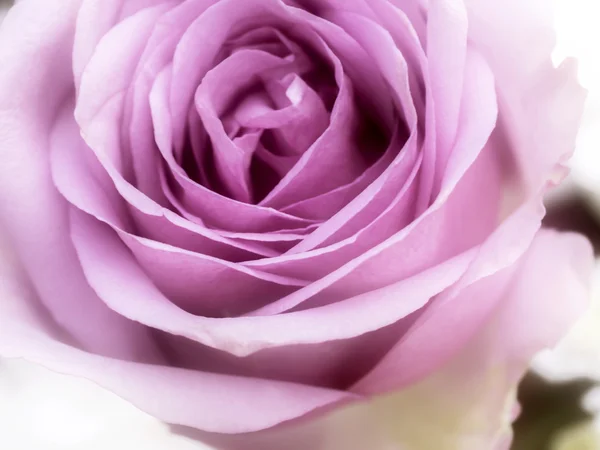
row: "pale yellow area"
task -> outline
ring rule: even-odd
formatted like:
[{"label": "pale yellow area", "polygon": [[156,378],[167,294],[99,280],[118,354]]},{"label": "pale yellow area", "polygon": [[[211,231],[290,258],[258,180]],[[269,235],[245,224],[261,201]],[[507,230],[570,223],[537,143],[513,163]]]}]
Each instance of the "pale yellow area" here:
[{"label": "pale yellow area", "polygon": [[472,340],[470,344],[447,364],[430,377],[397,393],[379,398],[366,404],[351,407],[332,415],[321,423],[321,430],[327,438],[322,450],[503,450],[511,434],[511,423],[515,406],[516,376],[526,369],[527,361],[499,360],[497,353],[490,351],[499,331],[492,323],[486,329]]},{"label": "pale yellow area", "polygon": [[600,449],[600,433],[596,425],[591,421],[589,421],[569,428],[559,433],[550,448],[550,450],[596,450]]},{"label": "pale yellow area", "polygon": [[591,302],[589,308],[564,339],[553,349],[542,352],[535,360],[533,366],[540,374],[552,380],[567,380],[580,377],[588,377],[600,381],[600,261],[597,261],[593,279]]}]

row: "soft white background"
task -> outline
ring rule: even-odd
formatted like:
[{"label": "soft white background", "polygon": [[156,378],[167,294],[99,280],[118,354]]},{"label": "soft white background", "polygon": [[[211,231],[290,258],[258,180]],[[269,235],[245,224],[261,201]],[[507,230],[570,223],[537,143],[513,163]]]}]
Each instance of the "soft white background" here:
[{"label": "soft white background", "polygon": [[[99,388],[88,381],[52,373],[45,369],[25,362],[0,360],[0,448],[10,450],[54,450],[139,449],[200,450],[208,447],[170,434],[167,427],[110,393]],[[600,0],[557,0],[556,24],[559,38],[554,58],[557,63],[567,56],[576,56],[580,61],[580,81],[590,92],[583,128],[580,134],[576,155],[573,160],[573,174],[568,186],[584,190],[597,205],[597,210],[600,218]],[[543,354],[536,363],[537,367],[549,376],[558,378],[587,373],[597,376],[600,382],[600,265],[598,266],[595,296],[598,303],[557,351]],[[600,411],[600,391],[588,399],[589,406]],[[0,8],[9,2],[0,0]]]}]

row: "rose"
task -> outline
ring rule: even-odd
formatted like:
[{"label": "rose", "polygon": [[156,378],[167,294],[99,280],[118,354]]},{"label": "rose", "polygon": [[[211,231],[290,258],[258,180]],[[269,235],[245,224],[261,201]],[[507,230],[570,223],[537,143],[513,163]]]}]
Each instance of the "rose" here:
[{"label": "rose", "polygon": [[[56,370],[90,378],[166,422],[195,429],[222,445],[286,446],[339,448],[350,432],[336,433],[334,442],[324,442],[312,427],[336,426],[339,415],[269,432],[272,427],[394,389],[395,439],[405,448],[490,448],[504,443],[514,387],[532,353],[558,338],[583,307],[590,252],[587,243],[575,236],[540,231],[543,192],[564,174],[562,163],[572,147],[583,96],[569,63],[555,70],[548,59],[553,41],[549,11],[544,1],[441,0],[420,3],[412,1],[148,0],[23,0],[7,15],[0,36],[0,149],[2,156],[0,216],[7,247],[0,329],[0,353],[30,359]],[[353,438],[345,444],[366,447]]]},{"label": "rose", "polygon": [[[404,425],[398,438],[405,446],[448,448],[447,418],[435,412],[444,409],[459,417],[486,417],[485,424],[451,425],[456,447],[472,427],[483,434],[476,448],[492,445],[504,417],[506,399],[531,352],[555,339],[581,307],[578,273],[585,272],[586,246],[573,237],[539,232],[541,193],[571,143],[582,96],[565,68],[554,72],[547,58],[552,42],[537,3],[493,5],[489,2],[432,2],[427,7],[408,2],[315,2],[290,6],[277,1],[93,2],[25,0],[12,11],[2,29],[0,101],[2,130],[2,223],[16,260],[7,266],[0,345],[7,356],[23,356],[62,371],[90,377],[166,421],[216,433],[254,432],[362,396],[399,389],[394,399]],[[465,392],[480,392],[474,403]]]}]

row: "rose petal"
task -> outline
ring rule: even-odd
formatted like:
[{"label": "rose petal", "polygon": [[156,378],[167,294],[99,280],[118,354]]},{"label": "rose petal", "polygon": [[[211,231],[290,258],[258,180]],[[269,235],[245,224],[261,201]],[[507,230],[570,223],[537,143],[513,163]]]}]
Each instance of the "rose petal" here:
[{"label": "rose petal", "polygon": [[[92,152],[78,136],[78,129],[71,112],[71,103],[67,103],[58,116],[52,133],[50,159],[54,184],[71,204],[122,231],[131,233],[166,244],[230,261],[237,261],[260,256],[272,256],[276,254],[253,243],[246,243],[227,238],[203,226],[190,223],[165,210],[161,216],[146,214],[134,208],[128,208],[103,168],[98,162]],[[132,220],[136,223],[133,227]]]},{"label": "rose petal", "polygon": [[[166,204],[158,179],[159,151],[148,151],[155,148],[153,124],[151,117],[149,97],[151,89],[158,74],[171,63],[176,46],[185,31],[197,16],[215,1],[204,1],[182,2],[175,5],[159,18],[151,33],[146,46],[140,58],[135,77],[130,84],[124,106],[124,113],[122,118],[123,140],[122,145],[127,146],[124,150],[131,153],[136,187],[153,199],[162,204]],[[183,144],[177,149],[182,150]]]},{"label": "rose petal", "polygon": [[[238,317],[214,319],[192,315],[177,307],[157,289],[122,241],[109,229],[98,222],[88,221],[86,226],[93,235],[93,239],[81,239],[82,235],[76,235],[75,240],[80,260],[90,284],[107,305],[126,317],[172,334],[179,335],[239,356],[247,355],[262,349],[287,345],[318,343],[354,337],[387,326],[412,313],[424,305],[429,299],[455,282],[461,277],[475,254],[470,252],[449,260],[438,266],[384,288],[322,307],[275,316]],[[402,298],[404,302],[398,303],[397,298]]]},{"label": "rose petal", "polygon": [[377,179],[385,170],[389,166],[396,155],[393,143],[397,141],[392,137],[390,146],[382,156],[359,176],[349,183],[319,195],[293,203],[282,208],[281,211],[290,214],[305,218],[316,220],[324,220],[329,219],[336,213],[342,209]]},{"label": "rose petal", "polygon": [[[337,391],[289,383],[208,373],[165,366],[144,364],[120,359],[113,359],[85,352],[64,344],[43,333],[39,324],[27,324],[21,315],[8,311],[2,303],[2,327],[0,331],[0,352],[7,357],[21,357],[58,372],[84,377],[115,393],[150,414],[167,423],[183,425],[218,433],[232,433],[251,432],[271,427],[287,420],[294,419],[323,407],[353,399],[354,395]],[[16,302],[28,302],[32,299],[16,298]],[[258,404],[265,413],[256,414]]]},{"label": "rose petal", "polygon": [[[159,217],[166,214],[161,206],[135,189],[122,176],[119,165],[113,167],[109,151],[122,156],[122,140],[117,119],[122,110],[126,95],[125,91],[115,94],[119,87],[126,90],[131,82],[139,57],[139,53],[144,49],[135,46],[131,49],[125,48],[116,54],[110,50],[115,46],[121,47],[119,42],[124,39],[122,35],[132,32],[131,27],[143,26],[150,33],[152,21],[159,23],[163,15],[159,14],[162,7],[146,10],[131,17],[114,28],[103,38],[88,66],[98,68],[83,77],[80,97],[86,97],[86,92],[94,92],[94,103],[78,102],[77,117],[88,145],[95,151],[123,197],[135,207],[146,214]],[[258,209],[254,206],[241,203],[232,204],[227,198],[223,203],[223,197],[211,192],[204,204],[206,209],[213,211],[216,218],[220,218],[224,225],[236,217],[244,217],[249,228],[254,224],[253,217],[263,222],[274,222],[271,229],[256,229],[252,231],[267,231],[294,228],[299,224],[307,224],[306,220],[298,219],[271,209]],[[167,24],[180,18],[175,13],[190,12],[186,9],[182,11],[172,11],[172,15],[167,14]],[[159,53],[155,62],[159,64],[164,51],[169,50],[168,46],[157,49]],[[113,73],[115,62],[128,66],[127,70],[123,69]],[[115,76],[120,77],[106,89],[106,79]],[[104,64],[105,58],[111,58],[112,64]],[[173,226],[168,220],[163,226]],[[102,93],[112,96],[107,99]],[[100,112],[95,109],[101,107]],[[240,208],[244,214],[240,215]]]},{"label": "rose petal", "polygon": [[[19,3],[9,13],[3,22],[0,38],[0,54],[5,65],[0,75],[0,148],[4,162],[0,169],[4,173],[0,177],[0,218],[8,236],[23,264],[43,302],[55,321],[82,346],[98,353],[129,359],[155,359],[156,355],[144,328],[121,317],[100,302],[84,278],[68,234],[67,204],[52,185],[48,155],[48,138],[56,110],[69,94],[73,81],[70,69],[70,52],[75,16],[80,3],[76,1],[33,0]],[[28,73],[29,77],[23,78],[22,73]],[[38,70],[42,65],[47,70]],[[88,317],[94,317],[92,324]]]},{"label": "rose petal", "polygon": [[145,8],[149,8],[166,2],[166,0],[130,0],[125,4],[120,0],[106,0],[100,4],[93,0],[80,0],[81,5],[77,13],[76,38],[73,47],[73,70],[75,77],[75,85],[79,86],[84,71],[103,36],[116,24]]},{"label": "rose petal", "polygon": [[169,356],[170,365],[189,369],[249,377],[291,382],[314,386],[345,390],[365,375],[391,349],[398,339],[414,322],[415,314],[403,319],[392,325],[355,337],[312,344],[294,345],[266,348],[252,354],[242,357],[204,345],[189,339],[156,330],[153,335],[159,345]]},{"label": "rose petal", "polygon": [[[517,384],[533,355],[542,348],[554,344],[585,308],[589,285],[588,280],[592,265],[591,247],[580,236],[550,232],[540,232],[531,246],[515,265],[499,273],[475,282],[500,293],[500,297],[493,307],[493,314],[489,315],[464,346],[432,374],[392,394],[337,410],[321,417],[259,433],[225,437],[200,434],[205,442],[218,442],[221,448],[231,450],[247,449],[274,450],[283,447],[300,450],[308,447],[320,450],[362,450],[366,448],[381,450],[399,448],[465,450],[479,450],[483,448],[507,449],[510,442]],[[486,297],[478,296],[467,300],[482,301]],[[396,374],[401,373],[395,368],[386,367]],[[557,282],[548,284],[548,278]]]},{"label": "rose petal", "polygon": [[[514,405],[514,396],[518,381],[525,372],[531,359],[536,352],[557,342],[584,310],[588,301],[589,277],[592,266],[592,254],[590,244],[578,235],[540,232],[527,252],[514,267],[476,283],[487,287],[486,292],[500,292],[500,296],[494,300],[486,319],[476,328],[477,332],[452,360],[423,380],[399,392],[391,404],[410,413],[393,419],[393,429],[400,445],[417,448],[480,449],[489,447],[502,433],[504,440],[496,445],[506,444],[505,440],[510,431],[511,410]],[[390,365],[394,358],[393,353],[376,371],[390,370],[394,373],[401,373]],[[359,391],[380,389],[374,378],[364,382]],[[463,299],[469,303],[487,301],[484,294],[473,297],[469,294]],[[456,331],[465,325],[462,317],[452,329]],[[468,311],[471,307],[462,308],[454,304],[454,311]],[[444,328],[452,326],[444,317]]]},{"label": "rose petal", "polygon": [[[466,81],[471,87],[463,102],[461,126],[452,157],[449,162],[443,185],[444,190],[429,209],[404,229],[337,269],[328,267],[324,277],[267,307],[271,313],[295,307],[307,299],[317,294],[321,296],[336,295],[335,288],[339,289],[343,283],[343,294],[349,296],[380,287],[409,275],[399,269],[408,267],[415,271],[434,265],[443,258],[454,255],[482,242],[498,223],[498,210],[501,199],[499,195],[502,183],[490,184],[485,192],[471,187],[481,185],[481,175],[491,169],[497,170],[501,166],[488,164],[496,158],[489,150],[480,155],[496,121],[495,93],[493,89],[493,79],[486,64],[475,54],[470,53]],[[298,266],[315,256],[326,255],[332,259],[334,254],[329,248],[317,253],[306,252],[295,258],[285,255],[279,258],[245,263],[266,270],[270,264],[277,273],[284,274],[280,270],[294,267],[294,273],[299,273]],[[472,227],[468,232],[461,217],[474,211],[479,214],[478,219],[468,222]],[[464,174],[476,160],[478,167]],[[408,257],[412,261],[409,267],[405,263]],[[341,243],[331,247],[335,249],[342,247]],[[437,245],[440,241],[448,244],[444,246]]]},{"label": "rose petal", "polygon": [[[250,178],[250,168],[252,153],[235,144],[227,134],[223,126],[221,117],[234,96],[238,95],[246,86],[250,80],[255,80],[261,73],[270,69],[281,68],[288,64],[286,60],[260,50],[243,49],[234,53],[207,72],[197,90],[195,98],[195,104],[203,125],[207,131],[212,144],[212,152],[215,169],[226,189],[231,193],[233,197],[241,201],[252,202],[253,193]],[[160,121],[155,121],[156,134],[160,132]],[[161,147],[159,139],[159,147],[163,148],[165,154],[164,143]]]},{"label": "rose petal", "polygon": [[[75,116],[82,129],[81,131],[84,138],[88,133],[88,124],[92,121],[94,129],[103,129],[105,136],[102,145],[95,146],[94,150],[110,160],[121,173],[130,174],[131,168],[126,153],[122,151],[121,128],[113,124],[120,119],[123,109],[123,102],[142,53],[153,28],[160,17],[169,9],[170,5],[164,5],[143,9],[112,28],[102,38],[96,47],[85,69],[79,88],[75,112]],[[116,117],[99,113],[109,111]]]},{"label": "rose petal", "polygon": [[505,132],[511,145],[528,193],[535,192],[549,180],[555,182],[565,176],[565,169],[560,167],[572,152],[586,94],[577,82],[575,62],[569,61],[555,70],[550,57],[555,44],[552,4],[544,0],[535,0],[524,2],[513,0],[500,4],[492,0],[466,0],[469,22],[469,38],[475,43],[490,65],[496,77],[503,120],[506,124]]},{"label": "rose petal", "polygon": [[152,111],[154,123],[158,125],[155,130],[157,143],[172,172],[173,182],[163,187],[167,193],[167,197],[174,201],[178,209],[192,221],[196,217],[202,222],[214,227],[240,233],[267,232],[298,228],[300,233],[302,228],[314,224],[313,220],[304,219],[280,212],[275,209],[246,203],[223,196],[191,180],[178,165],[172,156],[171,149],[174,144],[172,114],[169,113],[166,85],[170,80],[170,70],[165,70],[159,75],[151,93]]},{"label": "rose petal", "polygon": [[[389,37],[381,28],[363,18],[351,16],[333,15],[339,21],[345,20],[346,28],[364,30],[355,34],[357,40],[372,57],[377,65],[381,67],[384,78],[389,82],[395,95],[394,101],[406,116],[406,120],[410,135],[403,148],[395,159],[379,178],[341,210],[293,249],[295,253],[303,252],[314,248],[327,239],[336,240],[332,235],[339,231],[343,233],[349,222],[353,224],[358,222],[358,229],[362,228],[381,212],[405,182],[413,165],[417,137],[416,132],[416,126],[417,116],[410,97],[407,66],[403,58],[399,55]],[[399,132],[398,139],[403,136]]]},{"label": "rose petal", "polygon": [[[436,127],[436,139],[435,174],[443,173],[454,144],[459,124],[461,105],[464,89],[469,87],[464,82],[464,74],[467,57],[467,31],[468,27],[467,12],[463,0],[435,0],[428,5],[427,34],[427,52],[429,88],[435,101]],[[442,181],[439,175],[434,181],[434,188],[438,188]]]},{"label": "rose petal", "polygon": [[[357,391],[384,391],[413,381],[433,371],[466,343],[489,316],[504,294],[504,290],[495,288],[503,283],[509,286],[512,271],[517,270],[515,263],[528,248],[538,230],[544,213],[540,195],[522,206],[501,224],[484,243],[460,281],[433,301],[431,307],[424,316],[416,322],[413,332],[409,331],[403,339],[371,373],[357,385]],[[438,337],[442,321],[444,329],[452,329],[452,339],[440,340],[431,340],[432,333]],[[397,373],[402,374],[392,379],[387,371],[388,365],[406,365],[407,369]],[[468,308],[459,305],[462,301],[471,303]],[[485,279],[493,274],[498,274],[495,278]],[[419,360],[414,359],[416,352],[420,355]]]}]

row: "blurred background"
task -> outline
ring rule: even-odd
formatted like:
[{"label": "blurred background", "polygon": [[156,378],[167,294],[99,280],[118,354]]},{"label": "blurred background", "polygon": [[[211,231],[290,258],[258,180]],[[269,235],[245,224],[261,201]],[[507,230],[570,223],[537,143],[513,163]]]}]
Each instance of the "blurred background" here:
[{"label": "blurred background", "polygon": [[[142,449],[199,450],[208,448],[170,433],[168,428],[115,396],[86,381],[52,373],[41,367],[19,361],[0,360],[0,447],[9,450],[49,450]],[[533,363],[530,373],[522,382],[519,393],[522,409],[520,417],[516,423],[513,450],[600,450],[600,258],[598,260],[594,284],[593,303],[588,313],[557,348],[541,353]],[[553,58],[556,65],[567,57],[576,57],[579,61],[581,84],[590,91],[575,154],[571,162],[572,172],[566,182],[547,198],[548,213],[545,225],[564,230],[575,230],[586,234],[595,245],[596,253],[600,256],[600,0],[557,0],[555,21],[558,39]],[[11,1],[0,0],[0,22]]]}]

